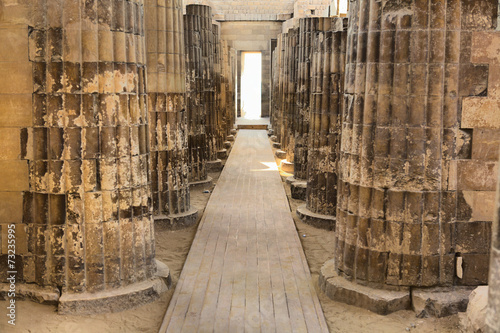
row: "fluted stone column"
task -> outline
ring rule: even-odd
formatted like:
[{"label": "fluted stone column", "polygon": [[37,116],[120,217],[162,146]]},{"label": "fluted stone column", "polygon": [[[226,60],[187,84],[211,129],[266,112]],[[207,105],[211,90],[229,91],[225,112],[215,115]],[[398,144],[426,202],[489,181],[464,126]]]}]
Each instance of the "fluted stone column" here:
[{"label": "fluted stone column", "polygon": [[310,98],[311,76],[312,35],[318,28],[320,18],[301,18],[299,22],[297,54],[297,67],[295,99],[295,115],[292,128],[292,134],[294,137],[293,157],[294,169],[294,175],[288,178],[287,181],[291,187],[291,194],[292,198],[303,200],[306,199],[308,155],[308,138],[310,115]]},{"label": "fluted stone column", "polygon": [[195,224],[197,217],[197,209],[191,208],[188,178],[188,169],[187,118],[185,101],[186,83],[184,36],[184,27],[182,13],[182,0],[167,0],[163,1],[147,0],[145,4],[147,59],[147,88],[149,103],[149,129],[151,153],[151,169],[154,219],[157,225],[175,229]]},{"label": "fluted stone column", "polygon": [[188,5],[184,17],[186,60],[186,90],[188,128],[189,170],[189,179],[190,183],[204,183],[211,182],[211,178],[207,174],[206,163],[208,158],[206,124],[206,110],[202,103],[203,102],[204,76],[202,60],[202,12],[207,11],[206,6]]},{"label": "fluted stone column", "polygon": [[[476,218],[467,187],[482,183],[494,165],[477,163],[485,173],[464,172],[470,164],[473,131],[464,128],[461,116],[465,109],[461,97],[486,94],[488,71],[486,66],[472,64],[470,43],[473,30],[492,30],[496,23],[498,2],[442,1],[388,1],[360,0],[351,2],[346,65],[346,81],[339,173],[340,182],[337,216],[337,245],[333,274],[322,276],[322,286],[328,285],[329,294],[339,300],[365,306],[382,314],[410,306],[409,287],[415,295],[416,287],[449,287],[456,291],[458,286],[473,286],[487,283],[491,221]],[[360,301],[376,294],[379,289],[395,290],[392,299],[379,306]],[[369,293],[360,286],[373,287]],[[348,280],[357,287],[346,287]],[[477,190],[484,191],[487,187],[482,185]]]},{"label": "fluted stone column", "polygon": [[[113,1],[52,1],[31,3],[30,7],[1,5],[3,14],[13,18],[12,24],[26,41],[26,49],[16,44],[10,45],[25,66],[11,66],[6,70],[16,75],[25,74],[21,83],[12,81],[9,89],[1,86],[2,93],[23,94],[29,90],[29,102],[15,110],[4,109],[6,103],[1,103],[2,123],[7,116],[16,118],[18,113],[28,111],[30,121],[24,122],[17,145],[21,148],[20,160],[26,168],[29,181],[23,189],[23,203],[15,215],[22,216],[23,225],[19,225],[18,283],[26,283],[26,291],[37,299],[58,302],[59,312],[80,314],[122,310],[155,300],[166,285],[156,277],[155,250],[149,172],[148,119],[147,108],[143,1]],[[21,67],[32,69],[17,74]],[[4,168],[0,168],[4,177],[9,177]],[[18,191],[17,185],[7,191]],[[2,234],[8,230],[2,224]],[[55,292],[55,298],[46,299]],[[8,179],[2,189],[10,183]]]},{"label": "fluted stone column", "polygon": [[234,91],[235,87],[234,82],[235,73],[234,71],[233,56],[234,50],[229,46],[227,41],[223,40],[221,42],[221,101],[222,125],[222,130],[223,148],[221,152],[219,158],[225,156],[227,159],[228,153],[228,149],[232,146],[231,142],[227,140],[228,136],[235,134],[234,126],[235,122]]},{"label": "fluted stone column", "polygon": [[294,168],[293,164],[294,158],[295,139],[294,130],[297,120],[296,109],[296,91],[298,68],[298,52],[299,28],[289,30],[287,38],[286,55],[284,82],[284,123],[285,129],[282,143],[282,148],[286,153],[286,161],[282,161],[281,166],[282,170],[289,173],[293,173]]},{"label": "fluted stone column", "polygon": [[[277,46],[275,53],[276,53],[276,58],[273,65],[275,76],[275,80],[273,84],[275,91],[273,95],[273,112],[271,116],[271,119],[273,131],[273,136],[270,136],[274,143],[275,148],[280,148],[282,140],[284,129],[283,107],[284,103],[283,104],[284,71],[286,43],[287,35],[283,33],[278,35]],[[285,155],[284,151],[282,155]]]},{"label": "fluted stone column", "polygon": [[308,170],[308,176],[306,198],[306,205],[300,206],[297,210],[298,216],[305,222],[314,226],[331,230],[335,230],[335,220],[337,204],[338,162],[338,155],[340,146],[341,130],[341,121],[343,101],[344,77],[347,30],[347,19],[335,18],[319,18],[318,23],[318,31],[313,34],[313,46],[311,71],[310,122],[307,160]]}]

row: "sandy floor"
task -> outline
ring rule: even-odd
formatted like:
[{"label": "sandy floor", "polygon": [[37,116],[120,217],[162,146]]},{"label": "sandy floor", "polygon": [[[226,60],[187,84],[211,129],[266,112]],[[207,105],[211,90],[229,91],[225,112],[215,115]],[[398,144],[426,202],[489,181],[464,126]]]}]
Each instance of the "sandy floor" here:
[{"label": "sandy floor", "polygon": [[[157,332],[159,328],[196,232],[197,225],[184,230],[174,231],[156,230],[157,254],[157,259],[167,264],[170,268],[173,280],[173,285],[171,289],[155,302],[135,309],[117,313],[95,315],[86,317],[57,315],[55,306],[42,305],[27,301],[17,302],[17,324],[15,328],[7,324],[7,320],[0,317],[0,332],[30,332],[35,333],[56,332],[86,333],[119,332],[135,332],[148,333]],[[319,297],[331,332],[347,332],[351,333],[364,332],[374,333],[379,332],[437,332],[441,333],[454,332],[459,332],[457,315],[441,319],[428,318],[419,320],[412,311],[400,311],[387,316],[380,316],[369,311],[332,301],[318,290]],[[332,257],[335,246],[335,233],[321,230],[300,222],[295,214],[296,207],[304,202],[289,198],[292,211],[311,271],[313,279],[317,286],[318,273],[323,263]],[[191,195],[192,205],[200,210],[200,216],[208,201],[210,194],[204,192],[207,188],[192,188]],[[6,309],[7,302],[0,302],[0,308]],[[210,174],[215,181],[219,174]],[[287,195],[291,193],[286,185]],[[283,178],[288,175],[282,173]]]}]

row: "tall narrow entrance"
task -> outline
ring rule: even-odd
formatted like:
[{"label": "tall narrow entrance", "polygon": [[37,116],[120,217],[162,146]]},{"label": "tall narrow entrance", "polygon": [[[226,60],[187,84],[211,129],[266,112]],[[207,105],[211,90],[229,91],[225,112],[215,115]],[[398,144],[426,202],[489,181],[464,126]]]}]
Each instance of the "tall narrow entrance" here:
[{"label": "tall narrow entrance", "polygon": [[245,119],[260,119],[262,108],[262,52],[242,52],[241,61],[241,117]]}]

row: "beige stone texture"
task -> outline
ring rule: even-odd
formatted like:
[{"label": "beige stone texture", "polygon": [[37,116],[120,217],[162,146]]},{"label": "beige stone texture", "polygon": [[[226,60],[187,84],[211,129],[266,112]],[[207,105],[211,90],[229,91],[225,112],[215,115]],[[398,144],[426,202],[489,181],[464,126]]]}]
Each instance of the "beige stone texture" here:
[{"label": "beige stone texture", "polygon": [[0,192],[0,219],[1,223],[19,223],[22,221],[23,207],[23,197],[21,192]]},{"label": "beige stone texture", "polygon": [[27,161],[17,160],[10,160],[8,161],[0,161],[0,173],[2,176],[3,181],[0,184],[0,191],[26,191],[29,189],[28,172],[28,165]]},{"label": "beige stone texture", "polygon": [[[487,191],[495,191],[496,187],[495,181],[498,170],[498,163],[494,162],[486,162],[478,160],[459,160],[457,165],[458,173],[458,183],[457,181],[458,190]],[[488,220],[491,221],[492,217]]]},{"label": "beige stone texture", "polygon": [[32,97],[31,93],[27,94],[0,94],[0,126],[27,127],[32,125]]},{"label": "beige stone texture", "polygon": [[0,160],[14,160],[19,158],[21,153],[21,149],[20,130],[19,128],[4,128],[0,127]]}]

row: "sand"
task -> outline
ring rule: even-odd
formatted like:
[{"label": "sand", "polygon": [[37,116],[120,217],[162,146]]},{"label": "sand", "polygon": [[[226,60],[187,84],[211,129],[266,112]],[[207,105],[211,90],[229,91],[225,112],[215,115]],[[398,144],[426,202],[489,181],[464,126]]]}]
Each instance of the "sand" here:
[{"label": "sand", "polygon": [[[17,301],[17,320],[15,328],[7,324],[7,319],[0,317],[0,332],[27,332],[38,333],[53,332],[89,333],[118,332],[123,333],[130,332],[153,333],[158,331],[171,298],[197,229],[198,223],[192,227],[179,231],[156,230],[156,258],[168,265],[171,271],[173,284],[171,289],[154,302],[134,309],[117,313],[100,314],[84,317],[78,316],[58,315],[56,306],[42,305],[28,301]],[[385,316],[378,315],[369,311],[330,300],[321,291],[317,290],[324,313],[331,332],[346,332],[350,333],[365,332],[373,333],[380,332],[388,333],[397,332],[459,332],[458,315],[440,319],[431,318],[417,319],[413,311],[401,311]],[[290,188],[283,183],[286,189],[292,212],[311,272],[314,283],[317,287],[318,274],[323,263],[333,257],[335,245],[335,233],[315,228],[301,222],[295,214],[296,208],[304,202],[290,198]],[[210,187],[200,187],[192,189],[191,194],[192,206],[199,210],[199,221],[210,196],[203,191],[214,189]],[[6,309],[7,301],[0,301],[0,309]],[[209,174],[216,182],[219,174]],[[282,174],[283,180],[289,174]]]}]

